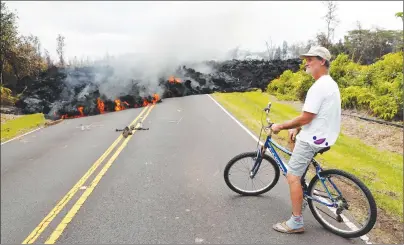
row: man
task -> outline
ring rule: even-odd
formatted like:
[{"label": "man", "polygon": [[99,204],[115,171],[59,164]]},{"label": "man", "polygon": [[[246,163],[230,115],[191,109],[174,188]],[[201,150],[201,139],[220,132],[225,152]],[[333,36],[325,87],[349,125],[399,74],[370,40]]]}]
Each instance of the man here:
[{"label": "man", "polygon": [[314,155],[322,148],[333,145],[336,141],[340,132],[341,112],[341,107],[340,92],[337,83],[333,80],[329,74],[329,69],[331,56],[329,51],[323,47],[312,47],[308,53],[299,56],[306,61],[306,72],[312,75],[315,81],[308,91],[302,111],[301,115],[290,121],[280,124],[274,124],[271,129],[276,134],[283,130],[289,129],[289,137],[293,142],[296,136],[296,144],[291,147],[293,152],[288,165],[288,173],[287,178],[289,186],[292,205],[292,215],[289,220],[275,224],[273,228],[278,231],[286,233],[296,233],[304,231],[304,226],[302,212],[303,193],[300,180]]}]

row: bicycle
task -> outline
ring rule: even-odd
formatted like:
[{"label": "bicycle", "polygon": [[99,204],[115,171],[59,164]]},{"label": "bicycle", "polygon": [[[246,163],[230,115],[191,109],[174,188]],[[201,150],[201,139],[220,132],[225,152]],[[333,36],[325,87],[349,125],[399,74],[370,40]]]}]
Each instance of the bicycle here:
[{"label": "bicycle", "polygon": [[[373,195],[363,182],[353,175],[345,171],[337,169],[333,169],[323,170],[319,161],[315,160],[316,154],[322,154],[331,149],[328,145],[315,154],[301,178],[304,198],[302,208],[304,210],[307,204],[316,220],[325,228],[335,234],[345,238],[353,238],[362,236],[368,233],[374,227],[377,217],[377,207]],[[269,191],[274,188],[278,181],[280,176],[280,170],[285,177],[287,174],[287,167],[278,154],[275,148],[290,156],[292,152],[283,147],[272,139],[271,122],[268,115],[271,108],[271,102],[269,102],[267,107],[262,110],[266,112],[267,127],[261,120],[262,125],[260,135],[258,139],[256,151],[242,153],[235,156],[226,164],[224,171],[224,178],[226,183],[229,188],[240,195],[251,196],[260,195]],[[270,167],[274,170],[275,175],[271,181],[261,189],[249,191],[236,187],[230,180],[230,171],[238,161],[252,157],[253,163],[246,168],[249,173],[249,180],[253,181],[258,175],[260,167],[262,171],[266,167],[261,167],[264,159],[268,162]],[[353,197],[352,204],[358,203],[362,206],[367,204],[356,200],[358,196],[350,194],[354,185],[358,186],[365,196],[367,201],[369,217],[366,218],[364,227],[360,229],[357,226],[359,221],[348,219],[347,214],[343,214],[344,211],[348,210],[360,215],[359,219],[363,219],[363,212],[352,207],[342,193],[345,192],[348,197]],[[343,177],[354,183],[350,185],[342,181],[343,190],[338,189],[336,184],[331,180],[331,176]],[[306,175],[311,164],[315,169],[315,174],[307,186]],[[333,226],[325,219],[326,215],[337,221],[337,225]],[[259,146],[261,136],[264,131],[268,132],[265,142]],[[325,212],[313,206],[318,203],[327,207]],[[318,190],[315,186],[320,181],[320,186],[324,187],[325,191]],[[331,188],[327,187],[327,184],[334,188],[336,193],[333,192]],[[265,153],[268,149],[272,156]],[[341,229],[347,227],[347,232]],[[251,185],[255,188],[255,184]]]}]

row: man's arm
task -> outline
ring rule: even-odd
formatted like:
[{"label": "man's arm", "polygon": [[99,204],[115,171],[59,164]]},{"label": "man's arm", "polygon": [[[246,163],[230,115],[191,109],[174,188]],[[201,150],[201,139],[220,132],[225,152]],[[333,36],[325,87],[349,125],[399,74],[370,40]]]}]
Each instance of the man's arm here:
[{"label": "man's arm", "polygon": [[292,120],[286,122],[279,125],[280,129],[283,130],[296,128],[300,128],[305,125],[308,124],[315,118],[316,114],[304,111],[301,115],[297,117]]},{"label": "man's arm", "polygon": [[301,115],[297,117],[290,121],[280,124],[274,124],[272,127],[273,131],[275,132],[279,132],[280,130],[284,130],[289,129],[298,128],[299,131],[301,127],[307,124],[308,124],[315,118],[316,114],[304,111]]},{"label": "man's arm", "polygon": [[273,133],[277,133],[282,130],[295,128],[299,128],[305,125],[310,123],[316,116],[318,114],[324,98],[322,91],[322,85],[312,86],[309,90],[307,94],[305,102],[302,109],[302,114],[290,121],[280,124],[274,124],[272,127]]}]

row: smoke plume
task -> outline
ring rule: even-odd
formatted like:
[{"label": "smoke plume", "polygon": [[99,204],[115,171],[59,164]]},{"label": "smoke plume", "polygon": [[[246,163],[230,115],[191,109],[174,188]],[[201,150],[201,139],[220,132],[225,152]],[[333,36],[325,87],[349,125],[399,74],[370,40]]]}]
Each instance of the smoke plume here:
[{"label": "smoke plume", "polygon": [[[248,10],[249,5],[241,3],[236,4],[215,2],[188,2],[174,3],[156,3],[156,8],[148,8],[151,24],[145,22],[145,26],[152,26],[151,30],[146,32],[142,36],[130,37],[133,42],[132,50],[121,50],[121,54],[117,54],[97,60],[92,64],[91,71],[94,75],[90,78],[85,74],[76,72],[74,76],[67,73],[66,83],[71,87],[90,81],[98,87],[100,94],[112,100],[126,93],[134,83],[144,86],[142,93],[150,94],[155,93],[162,94],[162,89],[159,85],[159,79],[167,78],[172,75],[177,76],[181,74],[174,74],[178,67],[192,65],[194,69],[203,73],[210,73],[214,70],[203,62],[209,60],[223,61],[231,58],[229,50],[234,48],[235,39],[243,42],[248,36],[248,20],[253,15]],[[130,22],[117,24],[120,25],[133,26],[133,28],[140,28],[142,24]],[[88,85],[83,91],[83,95],[95,86]],[[115,46],[120,44],[110,40],[107,46]],[[220,8],[216,5],[226,5],[226,8]],[[144,17],[138,17],[143,20],[148,19]],[[205,15],[208,8],[209,14]]]},{"label": "smoke plume", "polygon": [[[113,20],[105,17],[105,30],[112,30],[111,23],[141,28],[141,24],[132,22],[138,17],[138,20],[154,22],[154,25],[146,25],[141,35],[137,36],[128,34],[128,40],[132,43],[131,48],[119,49],[120,43],[119,35],[108,33],[118,39],[110,38],[108,45],[118,47],[109,55],[97,59],[89,64],[67,67],[46,73],[36,81],[21,83],[21,92],[26,85],[27,89],[17,104],[26,113],[42,112],[50,116],[66,118],[120,110],[122,106],[128,108],[143,106],[155,102],[160,98],[206,93],[217,91],[245,91],[251,88],[265,88],[270,80],[277,77],[286,69],[295,70],[298,66],[298,61],[275,61],[271,62],[259,60],[245,61],[236,60],[239,49],[234,49],[236,43],[242,43],[249,39],[250,19],[253,15],[245,2],[232,5],[225,2],[211,2],[207,3],[197,2],[164,2],[149,10],[142,15],[126,21],[118,18]],[[100,47],[97,38],[101,33],[95,33],[91,44],[83,42],[84,46]],[[93,30],[89,21],[73,25],[83,24],[85,30]],[[227,8],[214,8],[218,5],[227,5]],[[180,6],[187,5],[186,11],[181,10]],[[199,11],[209,11],[208,17]],[[121,4],[136,4],[130,1]],[[99,40],[104,42],[109,38]],[[121,14],[125,16],[125,9]]]}]

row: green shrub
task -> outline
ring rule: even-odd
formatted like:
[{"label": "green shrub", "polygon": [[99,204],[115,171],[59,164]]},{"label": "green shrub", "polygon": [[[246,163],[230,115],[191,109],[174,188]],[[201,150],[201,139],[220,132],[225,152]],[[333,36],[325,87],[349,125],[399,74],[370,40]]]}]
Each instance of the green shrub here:
[{"label": "green shrub", "polygon": [[375,81],[375,85],[377,85],[377,81],[381,80],[389,82],[393,82],[398,76],[402,75],[403,69],[403,52],[398,52],[396,53],[391,53],[387,54],[384,56],[377,62],[369,66],[371,75],[371,79]]},{"label": "green shrub", "polygon": [[392,96],[388,95],[383,95],[385,96],[378,96],[370,103],[370,107],[375,115],[381,118],[386,120],[390,120],[394,118],[398,111],[399,104],[398,106],[397,101]]},{"label": "green shrub", "polygon": [[355,85],[359,86],[364,84],[365,78],[362,74],[364,67],[359,64],[352,62],[346,54],[340,54],[331,64],[330,70],[330,74],[333,78],[338,84],[340,88],[344,88],[351,85]]},{"label": "green shrub", "polygon": [[368,75],[371,87],[376,96],[376,99],[370,106],[375,116],[388,120],[390,120],[398,116],[403,110],[403,52],[398,52],[396,53],[391,53],[384,56],[377,62],[369,66],[369,71]]},{"label": "green shrub", "polygon": [[[330,70],[330,75],[337,81],[344,77],[346,74],[346,68],[350,61],[348,55],[344,54],[341,54],[336,57],[336,59],[331,63]],[[338,85],[341,86],[341,84]]]},{"label": "green shrub", "polygon": [[297,86],[296,87],[296,95],[298,100],[303,101],[304,101],[306,96],[309,89],[313,84],[314,83],[314,79],[309,75],[306,72],[300,71],[296,73],[295,77]]},{"label": "green shrub", "polygon": [[279,99],[286,100],[294,100],[298,99],[294,96],[294,86],[292,78],[293,78],[294,74],[291,70],[286,70],[280,77],[270,82],[267,88],[267,91],[276,95]]},{"label": "green shrub", "polygon": [[12,91],[8,88],[7,88],[2,85],[0,85],[1,100],[1,104],[4,105],[14,105],[17,100],[17,98],[12,96]]},{"label": "green shrub", "polygon": [[267,91],[275,95],[282,100],[304,100],[308,90],[314,82],[314,79],[303,71],[299,71],[294,74],[291,70],[287,70],[277,79],[273,80],[267,87]]},{"label": "green shrub", "polygon": [[371,101],[375,99],[375,95],[367,88],[365,87],[353,86],[352,86],[342,89],[341,90],[341,103],[343,108],[354,109],[368,109]]}]

